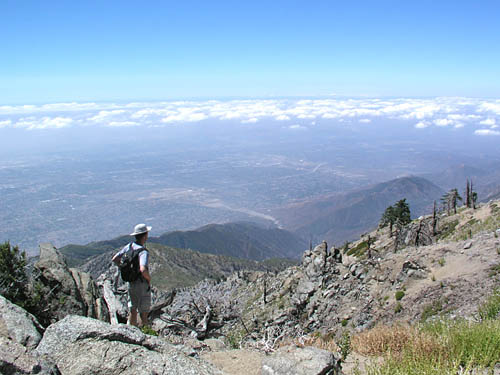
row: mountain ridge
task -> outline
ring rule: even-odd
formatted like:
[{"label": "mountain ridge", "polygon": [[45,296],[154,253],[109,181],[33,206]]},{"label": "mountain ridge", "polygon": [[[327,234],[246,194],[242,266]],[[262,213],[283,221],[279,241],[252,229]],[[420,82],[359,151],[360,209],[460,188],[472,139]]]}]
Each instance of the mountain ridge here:
[{"label": "mountain ridge", "polygon": [[[189,249],[205,253],[228,256],[244,259],[261,261],[266,259],[279,258],[298,259],[307,246],[306,242],[290,232],[274,227],[265,227],[256,223],[244,222],[235,222],[223,224],[209,224],[194,230],[186,231],[174,231],[165,233],[157,237],[149,237],[148,244],[160,244],[181,249]],[[72,244],[62,247],[58,250],[66,256],[70,264],[76,266],[82,264],[88,258],[123,247],[132,240],[131,236],[126,235],[117,237],[111,240],[92,242],[86,245],[76,245]]]},{"label": "mountain ridge", "polygon": [[444,193],[442,189],[428,180],[417,176],[410,176],[395,179],[345,193],[336,194],[316,199],[312,201],[299,203],[284,209],[279,209],[273,212],[279,219],[283,227],[306,238],[313,237],[318,241],[323,240],[339,245],[346,241],[352,240],[363,233],[376,227],[384,210],[389,206],[401,199],[406,198],[410,206],[412,217],[417,217],[429,211],[432,206],[434,200],[438,200]]}]

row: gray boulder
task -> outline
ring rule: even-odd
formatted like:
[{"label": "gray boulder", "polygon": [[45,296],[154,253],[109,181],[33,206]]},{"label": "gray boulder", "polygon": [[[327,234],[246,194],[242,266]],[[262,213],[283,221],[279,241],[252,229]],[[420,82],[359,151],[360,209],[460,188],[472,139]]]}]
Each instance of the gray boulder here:
[{"label": "gray boulder", "polygon": [[271,355],[263,360],[262,367],[262,375],[341,375],[341,370],[340,363],[331,352],[312,347],[302,347],[288,346],[281,348]]},{"label": "gray boulder", "polygon": [[4,337],[13,341],[25,347],[30,350],[36,348],[42,337],[43,329],[35,317],[20,307],[12,303],[4,297],[0,295],[0,337]]},{"label": "gray boulder", "polygon": [[25,374],[50,375],[56,375],[60,374],[56,366],[48,361],[33,356],[28,352],[27,348],[16,342],[5,337],[0,336],[0,374],[10,375]]},{"label": "gray boulder", "polygon": [[108,375],[121,374],[127,375],[148,374],[197,374],[208,375],[221,373],[205,362],[189,357],[178,350],[172,345],[156,337],[143,334],[138,328],[121,324],[113,325],[94,319],[72,315],[48,327],[35,353],[54,362],[62,373],[74,375],[83,374],[104,374]]},{"label": "gray boulder", "polygon": [[315,247],[313,251],[308,251],[303,254],[302,263],[306,275],[312,280],[314,280],[322,276],[325,270],[326,260],[328,254],[327,243],[323,242]]}]

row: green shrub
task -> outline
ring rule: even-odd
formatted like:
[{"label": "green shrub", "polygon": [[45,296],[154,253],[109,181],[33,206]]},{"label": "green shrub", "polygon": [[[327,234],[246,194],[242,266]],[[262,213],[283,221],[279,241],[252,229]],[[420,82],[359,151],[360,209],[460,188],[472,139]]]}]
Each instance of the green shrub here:
[{"label": "green shrub", "polygon": [[158,333],[150,326],[146,325],[141,328],[142,333],[149,335],[156,336],[158,336]]},{"label": "green shrub", "polygon": [[341,322],[342,327],[343,327],[347,326],[348,322],[348,319],[343,319]]},{"label": "green shrub", "polygon": [[240,347],[241,342],[244,336],[245,336],[244,331],[234,331],[232,332],[226,336],[227,343],[231,349],[239,349]]},{"label": "green shrub", "polygon": [[500,263],[495,265],[494,265],[490,267],[489,272],[489,277],[495,277],[500,275]]},{"label": "green shrub", "polygon": [[438,239],[444,239],[451,235],[455,232],[455,229],[459,222],[458,219],[457,219],[444,224],[442,227],[438,236]]},{"label": "green shrub", "polygon": [[17,246],[11,247],[10,242],[6,242],[0,245],[0,294],[12,302],[26,309],[28,300],[28,280],[25,268],[26,266],[26,255],[24,251],[21,252]]},{"label": "green shrub", "polygon": [[443,310],[443,304],[441,300],[436,300],[431,303],[432,304],[425,305],[421,315],[421,320],[419,321],[424,322],[431,317],[438,314],[439,313]]},{"label": "green shrub", "polygon": [[400,302],[397,302],[397,303],[394,310],[395,313],[398,313],[402,311],[402,306]]},{"label": "green shrub", "polygon": [[404,296],[405,295],[404,291],[400,290],[396,291],[395,295],[395,299],[398,301],[400,301]]},{"label": "green shrub", "polygon": [[367,241],[362,241],[356,246],[348,250],[346,254],[350,256],[354,256],[358,257],[364,254],[368,248],[368,244]]},{"label": "green shrub", "polygon": [[500,290],[496,289],[488,299],[487,299],[485,303],[480,306],[478,310],[478,314],[481,321],[488,320],[496,319],[499,315],[500,311]]},{"label": "green shrub", "polygon": [[343,334],[341,339],[338,345],[340,349],[341,357],[341,361],[344,362],[350,353],[352,349],[351,343],[351,339],[350,335],[346,330]]}]

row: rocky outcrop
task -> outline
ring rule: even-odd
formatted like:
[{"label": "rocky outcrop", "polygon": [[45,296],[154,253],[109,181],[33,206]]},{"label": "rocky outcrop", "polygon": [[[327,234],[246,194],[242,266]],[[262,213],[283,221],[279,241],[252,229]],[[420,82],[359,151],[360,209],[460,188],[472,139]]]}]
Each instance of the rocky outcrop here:
[{"label": "rocky outcrop", "polygon": [[36,314],[45,326],[61,319],[70,314],[74,314],[93,317],[103,319],[107,319],[108,314],[106,306],[101,297],[97,286],[88,274],[81,272],[77,270],[73,270],[68,267],[64,258],[55,247],[49,244],[40,244],[40,260],[34,265],[33,272],[33,277],[36,289],[35,291],[40,299],[40,309]]},{"label": "rocky outcrop", "polygon": [[4,337],[0,337],[0,373],[7,375],[27,374],[48,375],[59,375],[60,373],[56,366],[48,361],[32,356],[26,347]]},{"label": "rocky outcrop", "polygon": [[1,295],[0,298],[0,335],[30,349],[34,349],[38,344],[41,339],[43,331],[42,327],[34,316],[30,314],[20,307],[12,303]]},{"label": "rocky outcrop", "polygon": [[318,279],[323,275],[326,264],[326,261],[328,254],[327,242],[324,242],[314,248],[314,250],[304,252],[302,259],[302,265],[306,274],[308,278],[313,280]]},{"label": "rocky outcrop", "polygon": [[113,325],[97,320],[79,316],[71,315],[48,327],[39,345],[35,351],[38,356],[54,361],[62,374],[74,375],[85,374],[127,375],[148,374],[193,374],[208,375],[221,373],[205,362],[187,356],[170,344],[156,337],[143,334],[138,328],[124,325]]},{"label": "rocky outcrop", "polygon": [[49,375],[59,375],[60,373],[56,366],[49,361],[35,357],[29,353],[28,349],[20,344],[4,337],[0,337],[0,374],[11,375],[26,374]]},{"label": "rocky outcrop", "polygon": [[57,368],[49,362],[40,359],[33,356],[31,352],[39,343],[42,337],[43,329],[34,316],[30,314],[20,307],[10,302],[2,296],[0,296],[0,374],[58,374]]},{"label": "rocky outcrop", "polygon": [[270,356],[265,358],[262,365],[262,375],[334,375],[341,374],[340,362],[334,356],[332,352],[311,347],[302,347],[289,346],[287,347],[282,347]]},{"label": "rocky outcrop", "polygon": [[74,268],[70,268],[71,273],[86,307],[86,316],[109,322],[109,316],[108,309],[101,296],[100,290],[96,283],[89,274]]}]

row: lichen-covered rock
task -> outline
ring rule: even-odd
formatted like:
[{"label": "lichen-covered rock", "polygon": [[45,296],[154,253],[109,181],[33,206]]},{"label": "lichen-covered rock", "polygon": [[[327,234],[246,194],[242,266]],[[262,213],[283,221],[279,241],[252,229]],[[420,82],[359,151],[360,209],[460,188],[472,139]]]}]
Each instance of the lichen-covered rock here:
[{"label": "lichen-covered rock", "polygon": [[20,307],[12,303],[4,297],[0,295],[0,335],[9,339],[31,350],[37,346],[42,337],[43,329],[35,317]]},{"label": "lichen-covered rock", "polygon": [[26,347],[16,342],[5,337],[0,337],[0,374],[12,375],[17,374],[57,375],[61,374],[60,373],[55,365],[43,359],[37,358],[30,354]]},{"label": "lichen-covered rock", "polygon": [[62,374],[80,375],[89,374],[124,375],[131,374],[199,374],[203,375],[220,374],[220,372],[204,362],[187,356],[172,345],[156,337],[143,334],[138,328],[121,324],[113,325],[94,319],[72,315],[48,327],[35,353],[56,363]]},{"label": "lichen-covered rock", "polygon": [[312,347],[302,347],[288,346],[281,348],[271,355],[263,360],[262,371],[262,375],[337,375],[341,373],[340,363],[331,352]]}]

